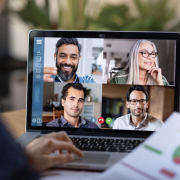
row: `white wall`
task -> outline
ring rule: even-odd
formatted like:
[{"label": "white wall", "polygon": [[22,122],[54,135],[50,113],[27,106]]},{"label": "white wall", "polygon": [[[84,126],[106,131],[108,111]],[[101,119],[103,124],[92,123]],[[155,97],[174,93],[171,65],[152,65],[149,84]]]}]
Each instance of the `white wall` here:
[{"label": "white wall", "polygon": [[91,89],[91,94],[89,94],[93,97],[91,98],[95,97],[98,98],[98,102],[102,102],[102,84],[96,84],[88,83],[84,83],[83,86],[89,89]]}]

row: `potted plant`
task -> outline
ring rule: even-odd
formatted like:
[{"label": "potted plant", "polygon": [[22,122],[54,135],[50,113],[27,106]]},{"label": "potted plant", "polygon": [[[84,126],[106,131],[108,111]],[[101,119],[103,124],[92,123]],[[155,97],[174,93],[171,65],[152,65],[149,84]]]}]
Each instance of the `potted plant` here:
[{"label": "potted plant", "polygon": [[86,89],[87,93],[87,102],[92,102],[92,97],[90,96],[91,90],[92,89]]}]

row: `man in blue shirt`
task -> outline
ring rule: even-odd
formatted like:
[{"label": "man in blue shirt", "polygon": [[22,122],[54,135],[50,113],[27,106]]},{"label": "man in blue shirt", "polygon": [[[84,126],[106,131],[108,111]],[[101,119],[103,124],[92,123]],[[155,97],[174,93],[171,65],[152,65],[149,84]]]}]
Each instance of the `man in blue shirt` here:
[{"label": "man in blue shirt", "polygon": [[82,84],[76,83],[68,83],[63,87],[62,94],[62,105],[64,108],[64,116],[61,116],[61,118],[50,121],[46,126],[49,127],[60,127],[79,128],[99,128],[96,124],[91,122],[92,121],[85,120],[82,118],[80,116],[81,113],[84,105],[84,100],[87,94],[86,89],[87,88],[84,88]]},{"label": "man in blue shirt", "polygon": [[44,70],[44,81],[49,82],[60,82],[79,83],[95,83],[95,82],[92,77],[92,75],[87,75],[83,77],[80,77],[76,74],[78,67],[79,62],[81,58],[81,53],[82,47],[81,45],[76,38],[62,38],[57,41],[55,50],[54,57],[56,61],[56,67],[45,67]]}]

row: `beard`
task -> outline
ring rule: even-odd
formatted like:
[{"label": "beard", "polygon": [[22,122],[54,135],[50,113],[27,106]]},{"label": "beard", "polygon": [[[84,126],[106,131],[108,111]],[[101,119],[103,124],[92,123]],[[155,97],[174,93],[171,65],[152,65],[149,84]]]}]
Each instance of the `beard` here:
[{"label": "beard", "polygon": [[[66,82],[67,81],[71,79],[75,74],[76,73],[78,68],[78,63],[76,68],[75,65],[72,65],[64,63],[57,64],[57,60],[56,59],[56,63],[57,71],[58,75],[60,76],[62,80]],[[67,71],[63,71],[63,69],[62,69],[64,66],[69,67],[73,68],[72,69],[72,71],[71,72]]]},{"label": "beard", "polygon": [[143,117],[141,116],[145,115],[146,111],[147,110],[142,108],[138,108],[136,109],[141,109],[141,113],[136,113],[136,111],[135,110],[130,108],[131,113],[136,117]]}]

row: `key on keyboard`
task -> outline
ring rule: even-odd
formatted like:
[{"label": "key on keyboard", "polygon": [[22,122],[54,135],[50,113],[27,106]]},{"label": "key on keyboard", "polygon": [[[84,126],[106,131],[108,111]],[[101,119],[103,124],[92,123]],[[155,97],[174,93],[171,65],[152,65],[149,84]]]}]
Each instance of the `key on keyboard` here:
[{"label": "key on keyboard", "polygon": [[139,144],[143,142],[143,140],[139,140],[121,139],[115,139],[97,138],[86,138],[74,137],[70,137],[76,147],[77,147],[81,150],[94,151],[98,151],[115,152],[124,152],[129,153],[136,148]]}]

